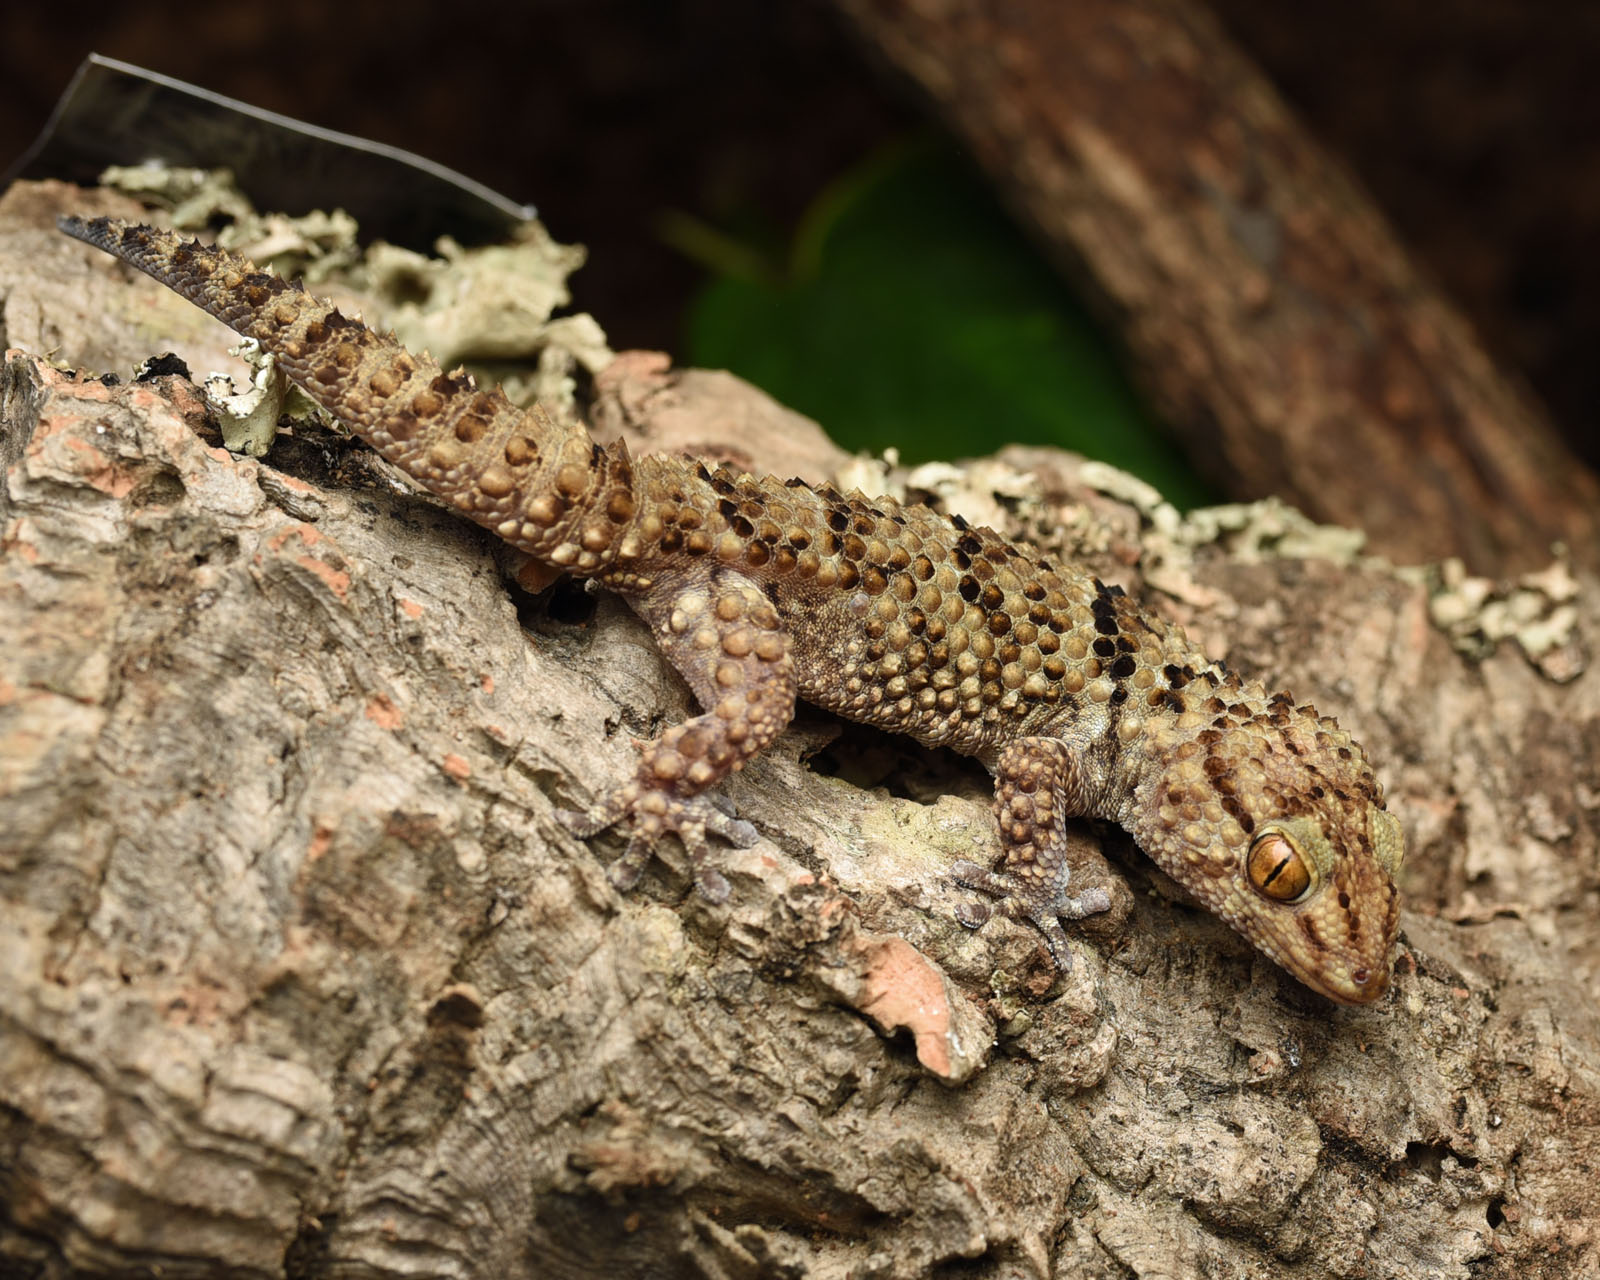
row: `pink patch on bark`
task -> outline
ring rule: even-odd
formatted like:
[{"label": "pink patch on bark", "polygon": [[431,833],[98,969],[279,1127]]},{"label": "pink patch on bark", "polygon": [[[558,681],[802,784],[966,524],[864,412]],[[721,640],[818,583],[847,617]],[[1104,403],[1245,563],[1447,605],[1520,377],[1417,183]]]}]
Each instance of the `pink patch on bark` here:
[{"label": "pink patch on bark", "polygon": [[906,1028],[912,1032],[919,1061],[938,1076],[950,1076],[952,1069],[948,1040],[952,1018],[944,982],[936,968],[911,945],[899,937],[862,940],[858,952],[863,963],[861,971],[861,995],[856,1006],[887,1030]]}]

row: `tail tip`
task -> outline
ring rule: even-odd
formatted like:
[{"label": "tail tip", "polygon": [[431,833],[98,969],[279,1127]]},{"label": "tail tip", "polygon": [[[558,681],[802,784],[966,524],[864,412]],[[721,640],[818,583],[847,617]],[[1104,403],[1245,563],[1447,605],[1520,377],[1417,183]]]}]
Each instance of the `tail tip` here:
[{"label": "tail tip", "polygon": [[61,232],[95,246],[108,249],[129,231],[138,229],[112,218],[102,216],[88,219],[72,214],[59,214],[56,219],[56,225]]},{"label": "tail tip", "polygon": [[69,236],[93,244],[104,243],[110,227],[110,220],[106,218],[87,219],[71,214],[59,214],[56,220],[58,229]]}]

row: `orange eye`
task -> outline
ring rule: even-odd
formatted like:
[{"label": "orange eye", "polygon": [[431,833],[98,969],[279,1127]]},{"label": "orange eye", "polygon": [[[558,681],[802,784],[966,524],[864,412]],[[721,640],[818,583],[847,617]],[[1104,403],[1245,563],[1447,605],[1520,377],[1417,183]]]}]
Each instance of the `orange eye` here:
[{"label": "orange eye", "polygon": [[1312,886],[1312,876],[1306,860],[1288,837],[1279,832],[1267,832],[1258,837],[1250,847],[1247,862],[1247,875],[1252,886],[1265,897],[1280,902],[1293,902],[1304,896]]}]

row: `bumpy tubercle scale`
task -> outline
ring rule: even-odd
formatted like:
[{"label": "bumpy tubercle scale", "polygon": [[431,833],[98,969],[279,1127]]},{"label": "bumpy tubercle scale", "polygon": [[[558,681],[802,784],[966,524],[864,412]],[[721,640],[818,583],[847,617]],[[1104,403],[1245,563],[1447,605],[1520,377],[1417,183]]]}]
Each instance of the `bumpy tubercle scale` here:
[{"label": "bumpy tubercle scale", "polygon": [[[686,679],[705,712],[645,745],[634,777],[567,822],[584,836],[621,821],[632,836],[612,879],[631,885],[663,835],[676,834],[688,850],[701,892],[718,901],[729,889],[710,861],[707,833],[745,844],[757,836],[705,794],[783,731],[798,697],[846,717],[979,757],[997,776],[995,811],[1005,856],[999,872],[957,863],[958,880],[999,897],[1004,909],[1038,924],[1063,968],[1071,961],[1059,922],[1108,907],[1103,889],[1069,897],[1062,819],[1082,815],[1118,821],[1165,872],[1269,957],[1314,989],[1346,1003],[1367,1003],[1385,990],[1397,925],[1402,836],[1360,747],[1331,720],[1206,661],[1179,629],[1143,612],[1119,589],[923,507],[657,456],[631,460],[623,444],[600,448],[580,425],[563,426],[439,366],[243,259],[162,230],[106,220],[62,219],[63,230],[143,270],[277,356],[281,369],[319,403],[435,495],[539,561],[617,590],[651,626],[665,655]],[[1290,860],[1293,878],[1264,885]]]}]

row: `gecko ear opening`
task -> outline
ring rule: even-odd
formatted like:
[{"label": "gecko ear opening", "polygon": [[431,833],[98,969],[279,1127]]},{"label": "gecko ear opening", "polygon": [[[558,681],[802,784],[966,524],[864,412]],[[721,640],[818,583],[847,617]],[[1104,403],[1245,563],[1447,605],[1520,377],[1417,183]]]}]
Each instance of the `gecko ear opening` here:
[{"label": "gecko ear opening", "polygon": [[1291,838],[1284,831],[1268,830],[1259,835],[1250,847],[1246,864],[1247,877],[1255,890],[1270,900],[1287,903],[1299,901],[1311,891],[1315,883],[1311,865]]},{"label": "gecko ear opening", "polygon": [[1402,827],[1397,818],[1385,810],[1372,806],[1368,812],[1368,833],[1376,861],[1393,877],[1397,876],[1405,856],[1405,845]]}]

